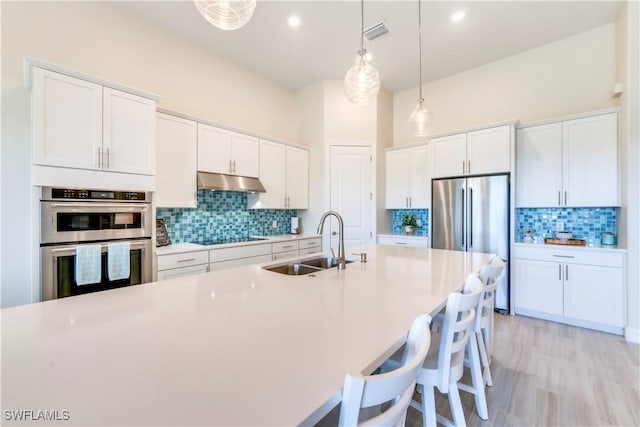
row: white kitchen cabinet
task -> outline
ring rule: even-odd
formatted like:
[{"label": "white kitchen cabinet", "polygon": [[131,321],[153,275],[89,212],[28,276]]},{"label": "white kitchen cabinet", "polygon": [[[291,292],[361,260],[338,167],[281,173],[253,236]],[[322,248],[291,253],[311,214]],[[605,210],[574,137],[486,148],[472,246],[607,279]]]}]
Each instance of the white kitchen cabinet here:
[{"label": "white kitchen cabinet", "polygon": [[33,68],[32,116],[34,147],[34,164],[85,169],[97,169],[101,168],[102,132],[102,86],[94,83],[39,68]]},{"label": "white kitchen cabinet", "polygon": [[33,100],[34,164],[39,165],[146,175],[155,175],[155,101],[150,99],[52,71],[33,67]]},{"label": "white kitchen cabinet", "polygon": [[103,152],[105,157],[102,169],[112,172],[116,172],[149,175],[155,175],[156,161],[155,147],[156,139],[156,127],[155,123],[156,109],[156,102],[142,97],[106,87],[103,87]]},{"label": "white kitchen cabinet", "polygon": [[308,209],[309,179],[309,168],[308,159],[309,155],[308,151],[296,147],[286,146],[286,187],[287,209]]},{"label": "white kitchen cabinet", "polygon": [[377,235],[377,243],[380,244],[397,246],[418,247],[429,248],[429,238],[425,236],[425,237],[412,236],[392,235]]},{"label": "white kitchen cabinet", "polygon": [[240,266],[270,261],[272,257],[271,243],[265,243],[263,244],[246,245],[214,249],[209,250],[209,271],[213,271]]},{"label": "white kitchen cabinet", "polygon": [[159,254],[157,257],[157,281],[162,280],[180,277],[207,272],[209,257],[208,251],[204,250],[202,251],[196,251],[171,254]]},{"label": "white kitchen cabinet", "polygon": [[296,240],[290,240],[292,241],[277,242],[272,244],[272,260],[274,261],[297,256],[299,255],[299,242]]},{"label": "white kitchen cabinet", "polygon": [[157,113],[156,120],[157,129],[156,134],[156,184],[155,203],[156,207],[168,207],[172,208],[179,207],[192,208],[197,206],[197,184],[196,179],[197,157],[197,122],[162,113]]},{"label": "white kitchen cabinet", "polygon": [[387,151],[385,155],[385,208],[390,209],[404,209],[408,208],[419,209],[428,209],[430,205],[430,191],[431,187],[429,171],[428,146],[418,146],[414,147]]},{"label": "white kitchen cabinet", "polygon": [[517,313],[594,329],[621,334],[625,325],[624,280],[624,252],[603,252],[596,250],[559,248],[540,245],[516,246],[514,264],[515,273],[514,278],[515,309]]},{"label": "white kitchen cabinet", "polygon": [[248,208],[253,209],[308,209],[308,179],[309,174],[308,157],[308,151],[276,142],[260,139],[260,170],[259,179],[266,189],[266,193],[254,194],[249,194],[247,198]]},{"label": "white kitchen cabinet", "polygon": [[312,237],[314,238],[301,239],[298,241],[299,253],[300,256],[304,256],[310,254],[322,251],[322,237]]},{"label": "white kitchen cabinet", "polygon": [[230,131],[201,123],[198,123],[198,171],[253,177],[259,177],[259,147],[258,138]]},{"label": "white kitchen cabinet", "polygon": [[522,128],[517,131],[517,179],[516,202],[517,207],[607,207],[619,205],[619,174],[618,157],[617,112]]},{"label": "white kitchen cabinet", "polygon": [[561,202],[562,176],[562,123],[557,123],[525,128],[517,130],[516,153],[516,201],[517,207],[534,207],[559,206]]},{"label": "white kitchen cabinet", "polygon": [[432,146],[433,178],[469,175],[475,175],[510,171],[511,145],[511,125],[504,125],[431,139],[430,144]]}]

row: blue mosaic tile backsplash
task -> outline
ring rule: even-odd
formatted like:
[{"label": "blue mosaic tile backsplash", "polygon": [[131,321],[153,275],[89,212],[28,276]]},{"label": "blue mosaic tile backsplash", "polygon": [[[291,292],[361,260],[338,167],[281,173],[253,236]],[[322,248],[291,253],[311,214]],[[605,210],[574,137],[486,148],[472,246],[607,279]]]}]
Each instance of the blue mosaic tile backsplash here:
[{"label": "blue mosaic tile backsplash", "polygon": [[401,224],[403,215],[415,215],[417,220],[422,222],[421,227],[416,229],[415,235],[420,236],[427,236],[429,233],[429,209],[397,209],[393,211],[393,233],[402,234]]},{"label": "blue mosaic tile backsplash", "polygon": [[574,238],[586,240],[591,243],[600,243],[601,232],[610,232],[617,233],[616,208],[522,208],[516,210],[516,229],[518,240],[523,239],[525,229],[533,229],[533,235],[540,240],[546,237],[555,237],[556,222],[560,221],[564,222],[564,231],[572,233]]},{"label": "blue mosaic tile backsplash", "polygon": [[[173,243],[182,243],[214,239],[219,240],[226,240],[241,239],[257,235],[268,235],[289,234],[291,223],[290,218],[297,216],[297,210],[247,210],[247,194],[240,192],[198,190],[197,197],[197,208],[157,208],[156,217],[165,221],[168,233]],[[277,228],[272,228],[272,220],[277,220]]]}]

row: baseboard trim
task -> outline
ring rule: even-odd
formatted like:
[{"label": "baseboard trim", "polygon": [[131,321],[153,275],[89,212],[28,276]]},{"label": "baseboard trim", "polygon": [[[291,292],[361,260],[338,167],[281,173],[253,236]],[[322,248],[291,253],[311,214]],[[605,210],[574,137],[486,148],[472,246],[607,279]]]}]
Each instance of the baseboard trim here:
[{"label": "baseboard trim", "polygon": [[635,328],[625,327],[625,331],[624,335],[626,340],[627,341],[640,344],[640,330],[639,328]]}]

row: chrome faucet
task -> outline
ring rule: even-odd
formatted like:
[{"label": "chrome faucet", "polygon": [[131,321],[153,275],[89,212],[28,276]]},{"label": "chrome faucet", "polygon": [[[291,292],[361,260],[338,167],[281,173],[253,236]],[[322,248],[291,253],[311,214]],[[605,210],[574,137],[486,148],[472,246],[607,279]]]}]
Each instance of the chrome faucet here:
[{"label": "chrome faucet", "polygon": [[340,269],[344,269],[346,266],[345,254],[344,243],[344,223],[342,218],[340,214],[334,211],[326,211],[322,216],[319,224],[317,230],[317,234],[321,235],[323,232],[324,223],[327,217],[331,215],[335,216],[338,220],[339,226],[340,241],[338,251],[338,257],[336,258],[337,268]]}]

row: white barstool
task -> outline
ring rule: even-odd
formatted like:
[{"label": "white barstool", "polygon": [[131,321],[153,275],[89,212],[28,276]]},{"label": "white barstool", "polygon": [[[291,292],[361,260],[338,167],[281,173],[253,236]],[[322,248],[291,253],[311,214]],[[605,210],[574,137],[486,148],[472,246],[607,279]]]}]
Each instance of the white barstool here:
[{"label": "white barstool", "polygon": [[[458,383],[463,376],[465,348],[471,334],[475,312],[483,287],[482,283],[476,274],[472,274],[467,279],[462,293],[453,293],[449,295],[439,331],[432,330],[432,343],[425,361],[418,373],[417,383],[419,391],[422,395],[422,404],[412,400],[411,406],[423,413],[423,426],[436,426],[437,422],[449,426],[454,425],[451,421],[437,414],[435,408],[435,387],[442,393],[447,394],[454,420],[455,426],[465,426],[466,422],[459,394]],[[400,362],[390,359],[383,364],[383,370],[391,369]]]},{"label": "white barstool", "polygon": [[[428,352],[431,338],[429,329],[431,318],[427,315],[420,315],[414,321],[405,344],[404,361],[397,369],[378,375],[364,376],[357,374],[346,374],[343,390],[342,403],[340,411],[339,426],[373,425],[388,426],[404,426],[407,411],[415,388],[417,375],[424,362]],[[393,400],[392,405],[382,413],[378,411],[375,415],[368,417],[363,408],[368,408],[388,402]]]}]

